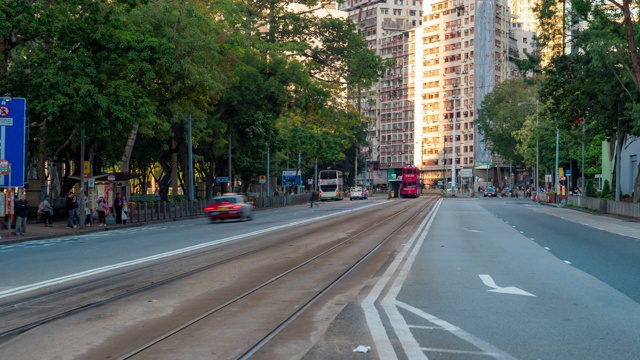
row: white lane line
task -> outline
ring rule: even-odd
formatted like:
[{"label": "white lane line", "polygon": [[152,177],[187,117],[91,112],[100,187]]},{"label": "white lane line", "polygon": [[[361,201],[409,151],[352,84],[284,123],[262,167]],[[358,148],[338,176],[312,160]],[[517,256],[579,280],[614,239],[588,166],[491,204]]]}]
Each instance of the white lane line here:
[{"label": "white lane line", "polygon": [[12,288],[0,292],[0,299],[3,298],[20,294],[50,286],[86,277],[129,266],[138,265],[144,263],[201,249],[244,238],[292,227],[318,220],[336,216],[373,206],[384,204],[384,202],[379,203],[375,203],[354,209],[345,210],[322,216],[294,222],[265,229],[217,240],[196,245],[171,251],[146,257],[101,267],[40,282]]},{"label": "white lane line", "polygon": [[396,301],[396,305],[432,323],[441,327],[461,339],[475,346],[483,351],[486,355],[490,355],[499,360],[517,360],[514,357],[485,341],[480,339],[456,326],[414,307],[402,302]]},{"label": "white lane line", "polygon": [[530,238],[530,240],[535,241],[535,238]]},{"label": "white lane line", "polygon": [[453,350],[449,349],[431,348],[420,348],[424,351],[429,352],[437,352],[446,353],[457,354],[472,355],[476,355],[491,356],[496,357],[494,356],[498,354],[492,354],[481,352],[475,351]]},{"label": "white lane line", "polygon": [[[422,222],[398,255],[396,257],[366,297],[361,303],[370,332],[380,359],[391,360],[398,359],[385,328],[384,324],[378,311],[375,306],[375,301],[379,299],[387,284],[391,281],[401,264],[416,238],[422,231],[427,224],[431,224],[443,199],[439,199],[436,204]],[[405,323],[406,329],[397,334],[398,338],[404,340],[402,347],[410,345],[411,351],[411,355],[407,351],[407,356],[411,359],[426,359],[426,357],[415,340],[411,332],[406,325],[403,318],[396,309],[393,313],[388,315],[392,324],[396,322]],[[407,342],[413,342],[409,345]]]},{"label": "white lane line", "polygon": [[[442,328],[463,340],[472,344],[497,359],[504,360],[516,360],[511,355],[449,323],[435,317],[409,305],[396,300],[397,296],[409,273],[421,246],[426,237],[441,203],[440,199],[435,207],[425,218],[401,252],[397,255],[392,263],[362,303],[368,325],[380,359],[391,360],[398,359],[392,346],[374,302],[380,295],[389,282],[394,279],[385,297],[380,302],[387,315],[390,323],[408,359],[428,359],[422,348],[416,340],[399,308],[403,308]],[[418,241],[407,258],[406,254],[411,246],[416,239],[418,234],[420,234]],[[406,261],[398,273],[396,272],[405,256]],[[428,226],[424,226],[428,220]]]},{"label": "white lane line", "polygon": [[573,264],[569,261],[567,260],[566,260],[564,260],[565,263],[571,265]]},{"label": "white lane line", "polygon": [[549,251],[551,250],[549,247],[545,247],[543,248]]}]

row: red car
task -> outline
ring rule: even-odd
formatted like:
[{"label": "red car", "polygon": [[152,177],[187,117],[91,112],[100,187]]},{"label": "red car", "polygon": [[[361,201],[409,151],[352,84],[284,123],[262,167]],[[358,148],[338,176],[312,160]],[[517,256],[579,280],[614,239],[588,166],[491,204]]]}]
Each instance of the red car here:
[{"label": "red car", "polygon": [[213,198],[213,203],[205,207],[204,210],[205,215],[213,222],[216,220],[234,219],[245,220],[253,220],[253,203],[248,201],[245,196],[238,194],[226,194],[221,196],[217,196]]}]

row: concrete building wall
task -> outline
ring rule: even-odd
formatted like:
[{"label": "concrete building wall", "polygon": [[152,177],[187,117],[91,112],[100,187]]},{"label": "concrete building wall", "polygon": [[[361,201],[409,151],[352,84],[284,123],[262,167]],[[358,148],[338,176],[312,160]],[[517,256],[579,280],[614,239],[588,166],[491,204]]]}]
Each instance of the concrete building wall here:
[{"label": "concrete building wall", "polygon": [[638,164],[640,164],[640,138],[631,136],[627,136],[626,142],[621,153],[621,173],[620,182],[621,194],[633,195],[635,180],[638,175]]}]

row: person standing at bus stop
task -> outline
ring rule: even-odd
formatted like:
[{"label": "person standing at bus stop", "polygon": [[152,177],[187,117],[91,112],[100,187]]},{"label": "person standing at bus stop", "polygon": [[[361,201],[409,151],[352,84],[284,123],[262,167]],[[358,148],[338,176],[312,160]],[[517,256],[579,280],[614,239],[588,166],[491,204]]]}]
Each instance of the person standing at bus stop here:
[{"label": "person standing at bus stop", "polygon": [[113,202],[113,207],[114,211],[116,214],[116,224],[122,224],[122,218],[123,202],[120,193],[116,193],[115,198]]},{"label": "person standing at bus stop", "polygon": [[29,204],[26,200],[26,193],[22,192],[20,199],[16,203],[16,235],[24,236],[25,234],[27,221]]}]

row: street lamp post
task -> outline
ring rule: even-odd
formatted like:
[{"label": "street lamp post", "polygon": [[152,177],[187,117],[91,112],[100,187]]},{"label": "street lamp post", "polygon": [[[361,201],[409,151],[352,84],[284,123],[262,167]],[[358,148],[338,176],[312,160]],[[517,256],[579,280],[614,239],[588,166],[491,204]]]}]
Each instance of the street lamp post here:
[{"label": "street lamp post", "polygon": [[457,121],[456,114],[456,104],[458,97],[453,95],[450,99],[453,103],[453,118],[452,141],[452,196],[455,196],[457,188],[456,181],[456,119]]}]

